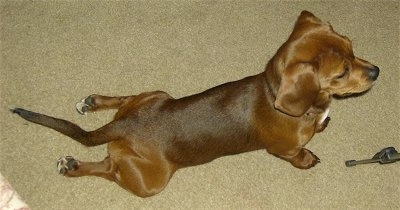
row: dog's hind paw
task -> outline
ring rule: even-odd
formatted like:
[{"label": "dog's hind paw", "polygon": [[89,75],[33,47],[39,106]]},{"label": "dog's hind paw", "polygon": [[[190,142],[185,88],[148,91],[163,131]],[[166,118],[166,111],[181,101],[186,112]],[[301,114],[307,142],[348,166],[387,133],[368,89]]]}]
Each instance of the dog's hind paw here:
[{"label": "dog's hind paw", "polygon": [[73,158],[74,157],[69,156],[65,156],[58,159],[57,163],[57,167],[59,174],[64,175],[69,171],[76,170],[78,166],[78,161]]},{"label": "dog's hind paw", "polygon": [[83,99],[75,105],[75,107],[78,113],[82,115],[86,115],[90,108],[91,107],[95,106],[94,105],[92,97],[92,96],[93,95],[89,96]]}]

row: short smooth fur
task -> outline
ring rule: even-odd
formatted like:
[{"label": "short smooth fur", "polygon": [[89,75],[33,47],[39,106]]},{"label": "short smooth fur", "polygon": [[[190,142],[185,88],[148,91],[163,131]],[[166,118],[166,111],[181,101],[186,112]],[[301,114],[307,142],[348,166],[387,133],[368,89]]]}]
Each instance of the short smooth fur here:
[{"label": "short smooth fur", "polygon": [[77,104],[78,112],[83,113],[105,109],[118,109],[113,121],[94,131],[85,131],[75,124],[68,121],[18,108],[10,110],[27,120],[51,128],[68,136],[87,147],[108,143],[108,156],[101,162],[85,162],[79,161],[70,156],[61,158],[58,163],[59,172],[67,177],[96,176],[113,181],[134,194],[143,197],[155,195],[165,188],[175,171],[182,168],[206,163],[223,156],[264,149],[269,153],[289,162],[297,168],[306,169],[313,167],[319,162],[319,158],[304,147],[316,133],[324,130],[329,122],[329,104],[334,96],[345,96],[370,90],[379,74],[379,68],[353,54],[351,40],[335,32],[330,24],[324,23],[310,12],[302,11],[289,38],[269,61],[264,72],[214,87],[201,93],[177,99],[162,91],[148,92],[132,96],[112,97],[92,95]]}]

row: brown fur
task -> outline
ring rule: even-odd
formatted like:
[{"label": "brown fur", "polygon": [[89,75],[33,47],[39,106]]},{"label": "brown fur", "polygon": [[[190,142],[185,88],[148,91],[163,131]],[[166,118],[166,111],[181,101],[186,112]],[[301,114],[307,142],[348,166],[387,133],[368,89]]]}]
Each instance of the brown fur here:
[{"label": "brown fur", "polygon": [[296,22],[293,32],[268,63],[265,71],[259,74],[215,87],[198,94],[178,99],[174,99],[166,93],[160,91],[144,93],[135,96],[121,97],[109,97],[91,94],[83,103],[83,112],[114,108],[118,110],[113,121],[98,130],[87,132],[70,122],[21,109],[14,109],[13,112],[30,121],[49,127],[67,135],[88,147],[108,143],[108,157],[102,162],[83,162],[68,158],[65,163],[59,164],[66,170],[61,172],[70,178],[89,175],[102,177],[117,183],[122,187],[139,196],[146,197],[158,193],[164,188],[175,171],[181,168],[206,163],[219,157],[261,149],[265,149],[270,153],[287,161],[297,168],[307,169],[317,164],[319,160],[313,153],[304,148],[316,132],[322,132],[330,120],[324,116],[334,95],[344,96],[350,94],[363,92],[371,88],[379,73],[379,69],[368,62],[354,56],[350,40],[334,32],[330,25],[322,22],[311,13],[303,11]]}]

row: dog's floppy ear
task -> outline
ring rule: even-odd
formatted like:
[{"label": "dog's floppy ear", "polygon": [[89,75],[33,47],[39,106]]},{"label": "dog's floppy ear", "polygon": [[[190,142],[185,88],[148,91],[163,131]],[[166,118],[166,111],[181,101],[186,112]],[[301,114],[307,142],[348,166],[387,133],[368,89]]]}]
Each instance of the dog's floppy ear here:
[{"label": "dog's floppy ear", "polygon": [[299,17],[298,16],[297,24],[301,24],[305,22],[313,23],[317,24],[321,24],[322,22],[322,21],[311,13],[312,12],[307,11],[303,10],[305,11],[302,11]]},{"label": "dog's floppy ear", "polygon": [[297,117],[303,115],[312,105],[316,99],[320,90],[319,82],[316,74],[312,65],[308,63],[298,63],[288,67],[282,72],[280,85],[277,92],[276,99],[274,103],[275,108],[286,114]]}]

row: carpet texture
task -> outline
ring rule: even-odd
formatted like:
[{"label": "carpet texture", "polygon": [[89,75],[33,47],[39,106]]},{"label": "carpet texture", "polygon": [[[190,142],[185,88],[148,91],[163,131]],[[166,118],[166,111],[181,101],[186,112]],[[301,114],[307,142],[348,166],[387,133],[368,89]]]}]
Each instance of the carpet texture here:
[{"label": "carpet texture", "polygon": [[[0,37],[1,51],[1,98],[0,171],[32,209],[46,209],[400,209],[400,163],[385,165],[374,164],[345,168],[344,160],[369,158],[384,147],[393,146],[400,150],[399,133],[400,112],[399,1],[306,1],[302,2],[256,1],[176,1],[90,2],[86,1],[66,2],[1,1]],[[77,101],[93,93],[105,95],[127,95],[154,90],[163,90],[177,98],[202,91],[213,86],[262,72],[269,59],[289,35],[299,14],[304,9],[312,12],[326,22],[330,22],[338,33],[348,36],[353,42],[355,54],[380,67],[381,73],[376,84],[370,92],[360,97],[334,101],[331,106],[331,122],[324,132],[316,135],[307,147],[321,158],[321,163],[309,170],[299,170],[289,164],[262,151],[221,158],[205,165],[179,170],[161,194],[145,199],[133,196],[115,184],[99,178],[65,178],[57,174],[56,161],[60,156],[71,155],[81,160],[94,161],[102,160],[106,155],[105,146],[86,148],[51,130],[25,121],[8,111],[9,107],[18,106],[73,121],[89,130],[102,126],[112,118],[113,111],[99,112],[85,116],[77,115],[74,106]]]}]

